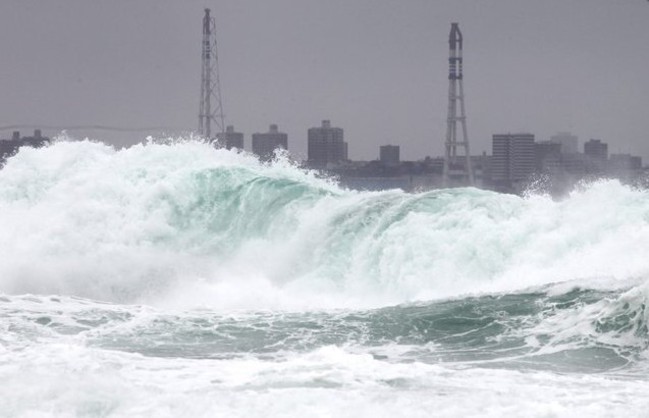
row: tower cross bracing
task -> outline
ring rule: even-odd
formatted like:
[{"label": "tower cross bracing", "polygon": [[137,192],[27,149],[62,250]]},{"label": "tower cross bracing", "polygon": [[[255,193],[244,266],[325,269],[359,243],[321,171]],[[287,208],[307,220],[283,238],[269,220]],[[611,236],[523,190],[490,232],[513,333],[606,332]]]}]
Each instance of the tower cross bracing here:
[{"label": "tower cross bracing", "polygon": [[[449,38],[449,81],[447,127],[445,145],[445,155],[443,169],[443,181],[445,188],[459,182],[463,185],[474,186],[474,178],[471,163],[465,108],[463,82],[463,59],[462,55],[463,39],[458,23],[452,23]],[[458,122],[462,131],[462,139],[458,141]]]},{"label": "tower cross bracing", "polygon": [[202,49],[201,89],[199,111],[199,126],[198,130],[199,134],[209,140],[211,140],[218,134],[224,135],[225,130],[225,126],[221,94],[220,82],[218,66],[218,59],[216,33],[216,23],[214,17],[210,16],[210,9],[206,8],[203,20]]}]

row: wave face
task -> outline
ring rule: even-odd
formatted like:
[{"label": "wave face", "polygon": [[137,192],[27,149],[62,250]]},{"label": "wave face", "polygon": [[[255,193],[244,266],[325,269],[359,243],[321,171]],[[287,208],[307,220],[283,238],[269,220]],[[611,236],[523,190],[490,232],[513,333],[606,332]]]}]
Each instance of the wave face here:
[{"label": "wave face", "polygon": [[299,169],[284,160],[266,165],[243,153],[212,149],[209,145],[188,141],[166,144],[149,144],[118,151],[99,143],[59,141],[46,149],[23,149],[0,170],[0,247],[4,249],[0,270],[0,289],[7,294],[63,294],[114,302],[139,302],[160,306],[257,309],[264,308],[295,309],[341,307],[370,307],[488,292],[507,292],[555,282],[598,279],[617,284],[647,276],[646,250],[649,246],[649,192],[631,189],[611,180],[590,184],[559,203],[541,195],[524,198],[473,189],[440,190],[416,194],[393,191],[365,193],[342,190],[329,181]]}]

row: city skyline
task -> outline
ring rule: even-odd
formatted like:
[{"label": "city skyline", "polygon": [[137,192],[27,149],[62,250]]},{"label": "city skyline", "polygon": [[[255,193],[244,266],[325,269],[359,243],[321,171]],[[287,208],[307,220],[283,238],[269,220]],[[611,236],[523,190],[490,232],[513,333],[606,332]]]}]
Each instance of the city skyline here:
[{"label": "city skyline", "polygon": [[[2,46],[10,58],[3,69],[2,86],[6,94],[0,109],[0,125],[29,124],[55,125],[168,126],[195,130],[200,76],[200,26],[203,7],[211,7],[216,18],[226,123],[245,133],[247,150],[253,132],[264,132],[271,122],[284,127],[290,141],[289,148],[299,158],[306,158],[307,130],[328,118],[344,129],[351,160],[376,160],[380,145],[400,145],[403,160],[443,155],[447,94],[447,38],[451,21],[459,21],[464,31],[467,115],[473,155],[490,150],[492,133],[529,131],[542,141],[563,130],[579,135],[580,146],[593,137],[609,143],[610,151],[649,156],[649,122],[642,116],[649,105],[649,84],[644,76],[649,60],[647,48],[649,8],[645,1],[576,1],[569,4],[496,1],[487,5],[480,2],[357,2],[277,1],[269,3],[228,1],[152,2],[97,4],[66,0],[50,5],[28,0],[0,5]],[[119,133],[108,139],[119,144],[119,137],[141,138],[141,133]]]}]

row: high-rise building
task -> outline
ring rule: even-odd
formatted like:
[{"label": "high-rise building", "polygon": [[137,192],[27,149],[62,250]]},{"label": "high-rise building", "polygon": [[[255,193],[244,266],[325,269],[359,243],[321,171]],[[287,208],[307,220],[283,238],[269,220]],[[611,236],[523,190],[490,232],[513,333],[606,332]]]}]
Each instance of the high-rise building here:
[{"label": "high-rise building", "polygon": [[602,161],[606,161],[608,158],[608,144],[603,142],[598,139],[591,139],[584,144],[584,154],[593,159]]},{"label": "high-rise building", "polygon": [[286,150],[288,149],[288,141],[286,133],[279,132],[277,124],[271,124],[267,133],[256,133],[252,135],[252,152],[257,155],[263,160],[267,161],[273,158],[275,150],[280,148]]},{"label": "high-rise building", "polygon": [[535,167],[538,172],[547,172],[558,171],[561,164],[561,156],[562,144],[558,142],[546,141],[541,141],[534,144],[535,152]]},{"label": "high-rise building", "polygon": [[510,172],[509,168],[510,164],[510,135],[492,135],[492,149],[491,172],[491,176],[492,180],[500,182],[508,181]]},{"label": "high-rise building", "polygon": [[535,143],[533,134],[522,133],[520,134],[497,134],[492,136],[492,151],[491,170],[492,180],[509,185],[513,183],[527,180],[533,173],[535,169]]},{"label": "high-rise building", "polygon": [[587,166],[586,162],[586,158],[584,154],[580,153],[564,154],[562,153],[560,161],[560,165],[561,171],[574,177],[579,178],[585,175]]},{"label": "high-rise building", "polygon": [[233,125],[228,125],[225,132],[216,134],[220,145],[228,149],[236,148],[239,149],[244,149],[244,137],[243,133],[235,132]]},{"label": "high-rise building", "polygon": [[321,127],[313,127],[308,130],[308,162],[311,166],[324,168],[331,165],[336,165],[348,159],[348,148],[347,144],[344,140],[344,133],[342,128],[332,127],[330,120],[323,120]]},{"label": "high-rise building", "polygon": [[400,147],[395,145],[386,145],[384,146],[380,146],[380,161],[386,165],[393,164],[399,164],[400,160]]},{"label": "high-rise building", "polygon": [[608,144],[598,139],[591,139],[584,144],[584,154],[586,158],[586,171],[590,174],[600,175],[607,170],[608,156]]},{"label": "high-rise building", "polygon": [[560,144],[561,146],[561,154],[574,154],[578,153],[578,137],[567,132],[561,132],[551,137],[550,142]]}]

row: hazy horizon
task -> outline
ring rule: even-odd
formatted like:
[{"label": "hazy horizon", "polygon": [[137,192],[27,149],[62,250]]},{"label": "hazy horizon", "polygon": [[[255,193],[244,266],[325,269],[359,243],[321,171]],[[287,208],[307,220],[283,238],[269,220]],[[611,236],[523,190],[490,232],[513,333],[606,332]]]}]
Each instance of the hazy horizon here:
[{"label": "hazy horizon", "polygon": [[[646,77],[649,60],[649,2],[642,0],[586,0],[537,2],[501,0],[491,2],[469,1],[305,1],[292,0],[262,1],[154,1],[91,3],[80,0],[63,0],[53,3],[13,0],[0,5],[0,44],[6,58],[1,70],[0,126],[18,125],[59,126],[98,125],[121,127],[160,126],[196,130],[200,80],[200,43],[203,8],[210,7],[217,22],[222,93],[227,124],[244,133],[248,150],[252,133],[266,131],[272,122],[289,135],[289,148],[298,158],[306,156],[306,131],[326,119],[344,129],[352,160],[376,159],[380,144],[400,145],[403,160],[441,155],[446,120],[448,33],[451,22],[459,21],[465,40],[465,88],[469,134],[473,154],[490,153],[492,133],[528,131],[544,141],[557,132],[568,131],[578,136],[581,144],[593,137],[609,143],[609,153],[633,153],[649,159],[649,122],[644,114],[649,107],[649,82]],[[112,133],[90,133],[96,138],[121,144],[143,137],[139,132]],[[44,129],[46,135],[58,133]]]}]

